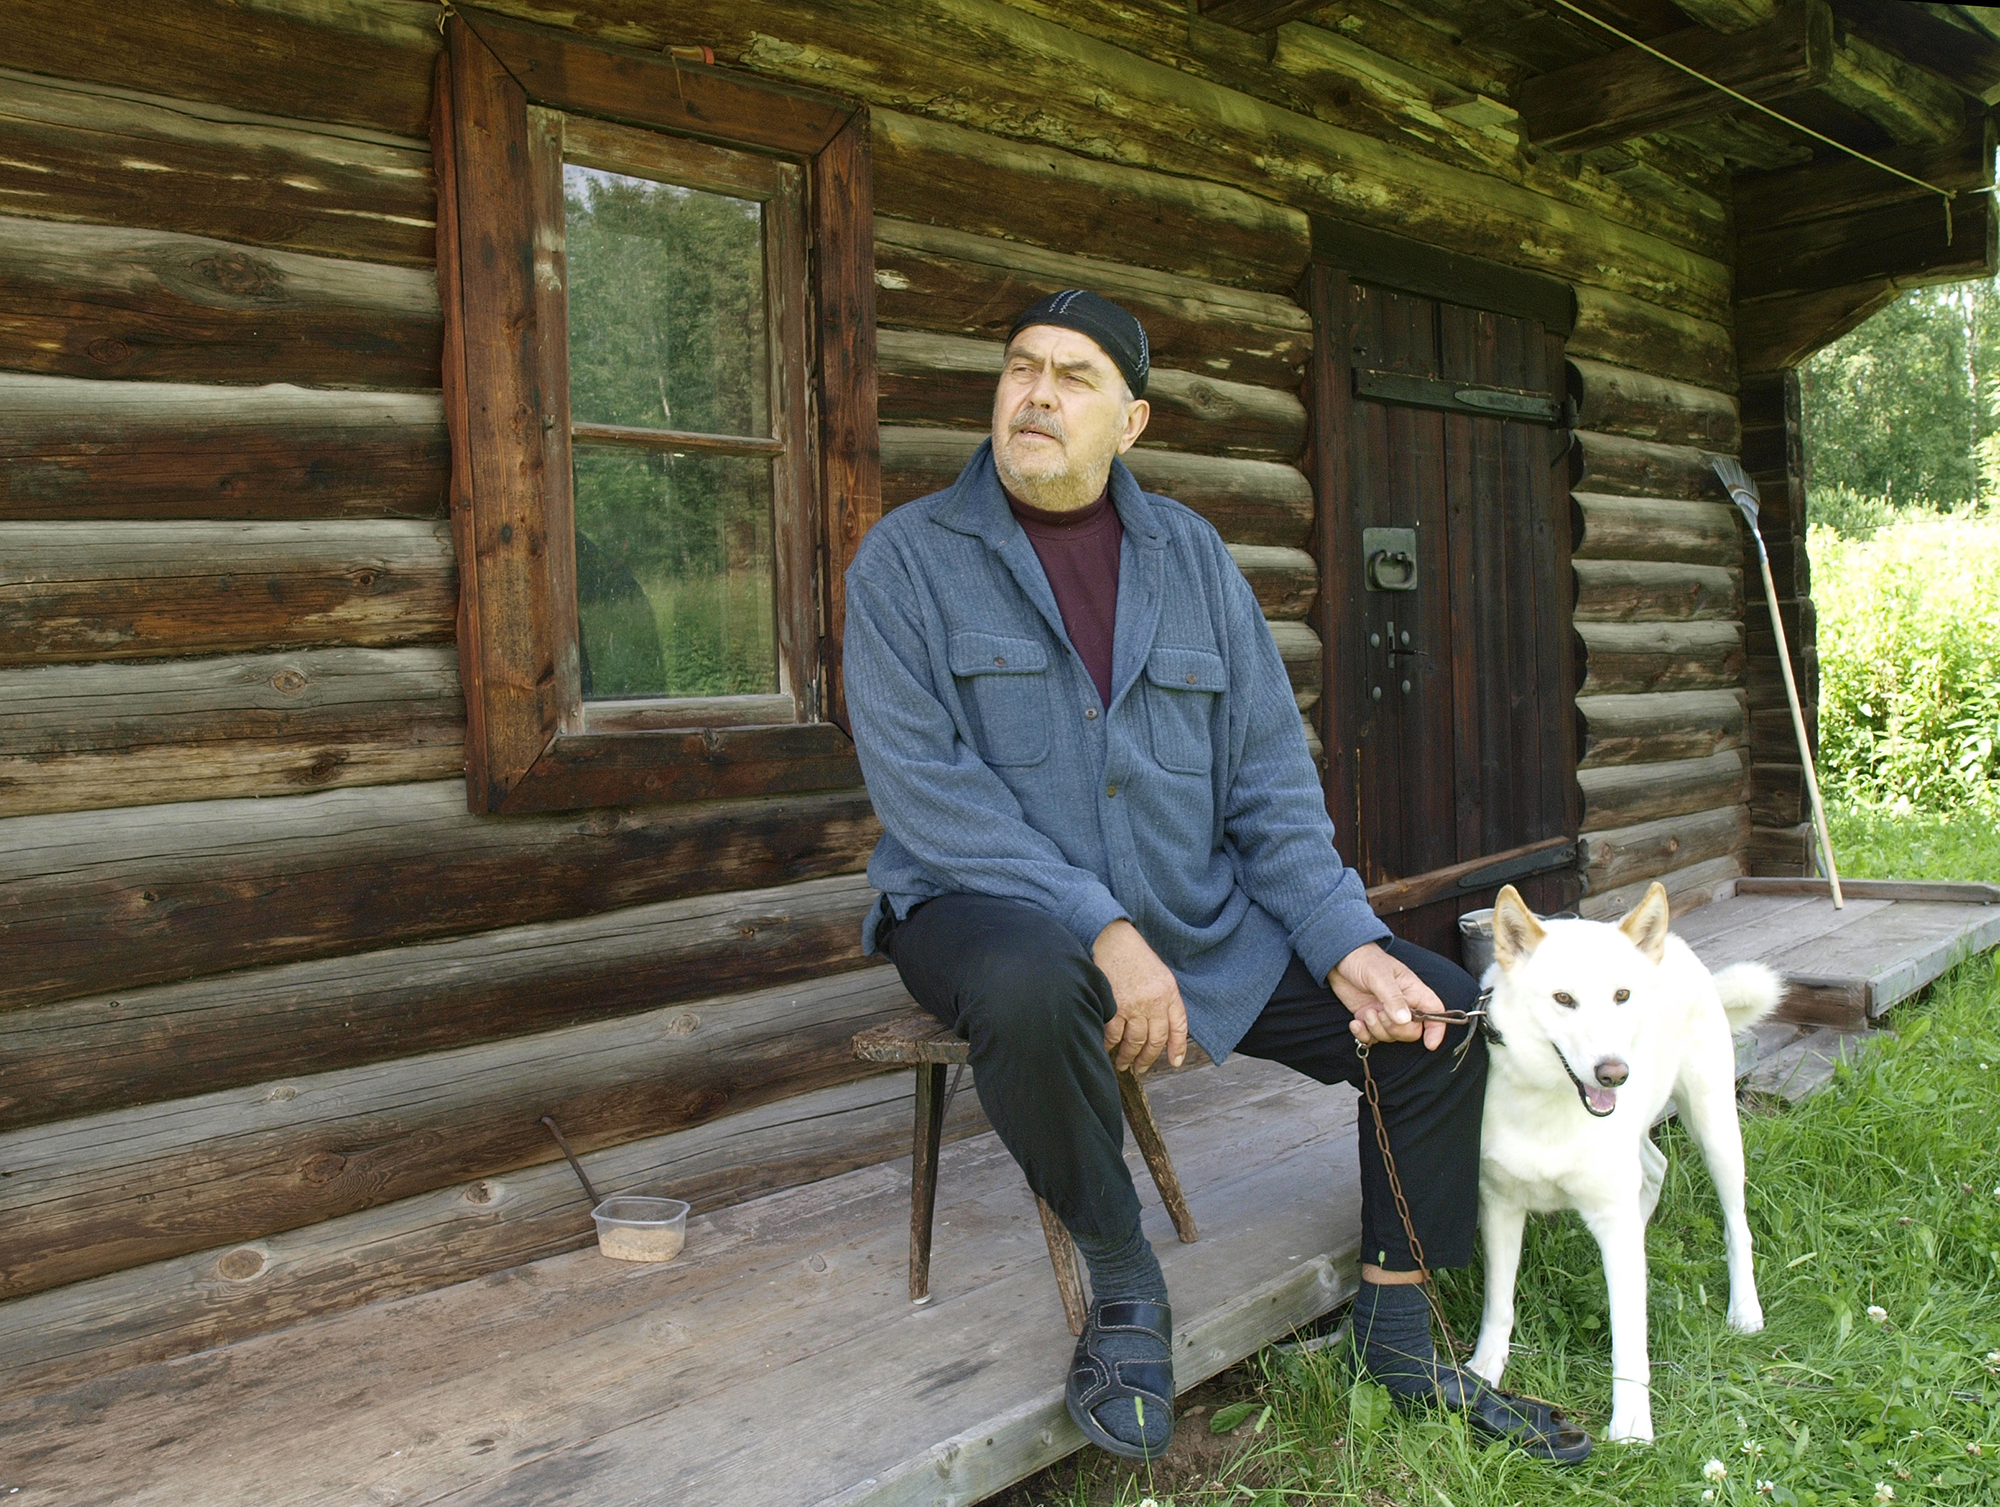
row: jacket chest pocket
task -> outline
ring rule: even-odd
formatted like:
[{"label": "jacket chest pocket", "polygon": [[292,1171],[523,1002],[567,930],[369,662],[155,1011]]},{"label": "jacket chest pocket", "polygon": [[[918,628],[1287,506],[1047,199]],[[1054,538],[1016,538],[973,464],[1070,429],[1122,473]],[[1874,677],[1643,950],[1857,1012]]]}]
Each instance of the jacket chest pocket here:
[{"label": "jacket chest pocket", "polygon": [[1174,773],[1206,775],[1214,761],[1213,719],[1217,696],[1227,689],[1225,662],[1215,652],[1194,648],[1159,647],[1151,652],[1146,665],[1148,715],[1155,759],[1162,768]]},{"label": "jacket chest pocket", "polygon": [[1044,645],[1031,639],[969,630],[951,633],[948,644],[949,665],[975,729],[977,750],[987,763],[997,766],[1036,765],[1048,757],[1051,745],[1049,656]]}]

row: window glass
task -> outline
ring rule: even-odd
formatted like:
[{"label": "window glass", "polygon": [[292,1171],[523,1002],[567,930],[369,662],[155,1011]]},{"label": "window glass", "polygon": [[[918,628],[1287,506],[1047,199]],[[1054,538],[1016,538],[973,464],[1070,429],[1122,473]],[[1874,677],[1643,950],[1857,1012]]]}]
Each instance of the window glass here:
[{"label": "window glass", "polygon": [[571,416],[577,422],[748,436],[771,436],[762,205],[750,200],[564,163]]},{"label": "window glass", "polygon": [[774,693],[780,689],[773,595],[773,479],[770,459],[579,444],[574,447],[577,589],[584,700]]}]

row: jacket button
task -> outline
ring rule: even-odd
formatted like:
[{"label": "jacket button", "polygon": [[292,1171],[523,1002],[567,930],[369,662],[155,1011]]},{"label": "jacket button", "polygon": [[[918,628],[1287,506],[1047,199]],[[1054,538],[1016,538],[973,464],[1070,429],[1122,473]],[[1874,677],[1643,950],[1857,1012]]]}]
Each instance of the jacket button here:
[{"label": "jacket button", "polygon": [[1118,792],[1118,786],[1114,783],[1107,786],[1107,798],[1115,798]]},{"label": "jacket button", "polygon": [[1087,708],[1084,714],[1087,720],[1095,720],[1099,714],[1095,708]]},{"label": "jacket button", "polygon": [[993,661],[996,666],[1005,666],[1006,660],[1004,656],[996,656]]},{"label": "jacket button", "polygon": [[1191,672],[1185,676],[1186,684],[1193,685],[1197,683],[1197,675]]}]

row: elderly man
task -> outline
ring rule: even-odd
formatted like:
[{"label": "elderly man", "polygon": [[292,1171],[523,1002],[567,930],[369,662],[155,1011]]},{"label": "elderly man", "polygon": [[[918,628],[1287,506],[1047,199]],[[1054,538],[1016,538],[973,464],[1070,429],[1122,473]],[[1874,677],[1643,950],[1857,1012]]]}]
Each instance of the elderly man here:
[{"label": "elderly man", "polygon": [[[1323,1082],[1360,1082],[1359,1043],[1369,1043],[1387,1131],[1423,1250],[1434,1265],[1465,1264],[1475,1228],[1485,1043],[1425,1014],[1474,1004],[1475,983],[1449,961],[1391,937],[1340,859],[1286,673],[1254,597],[1213,527],[1183,505],[1142,491],[1120,460],[1147,426],[1148,341],[1136,318],[1096,294],[1068,290],[1033,305],[1013,325],[995,398],[991,435],[951,487],[892,512],[866,538],[847,577],[846,691],[859,758],[884,831],[868,871],[882,897],[864,927],[864,947],[890,956],[917,1002],[968,1041],[980,1104],[1034,1190],[1056,1210],[1087,1260],[1093,1299],[1067,1382],[1068,1411],[1089,1440],[1127,1458],[1157,1455],[1171,1438],[1173,1388],[1169,1297],[1124,1160],[1115,1068],[1182,1063],[1190,1035],[1218,1062],[1234,1050],[1284,1063]],[[1462,1409],[1476,1425],[1551,1459],[1580,1458],[1590,1442],[1545,1405],[1503,1397],[1434,1354],[1426,1298],[1372,1131],[1360,1137],[1364,1266],[1354,1320],[1363,1365],[1397,1396]]]}]

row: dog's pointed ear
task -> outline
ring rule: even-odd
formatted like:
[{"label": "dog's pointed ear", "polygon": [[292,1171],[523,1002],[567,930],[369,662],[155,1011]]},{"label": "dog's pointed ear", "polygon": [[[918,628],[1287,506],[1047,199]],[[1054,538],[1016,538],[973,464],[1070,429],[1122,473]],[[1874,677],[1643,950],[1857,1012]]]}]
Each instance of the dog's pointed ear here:
[{"label": "dog's pointed ear", "polygon": [[1531,955],[1547,933],[1511,884],[1500,889],[1493,908],[1493,929],[1496,961],[1505,969],[1510,969]]},{"label": "dog's pointed ear", "polygon": [[1618,927],[1651,962],[1658,963],[1662,960],[1670,922],[1670,904],[1664,887],[1655,880],[1636,907],[1621,920]]}]

